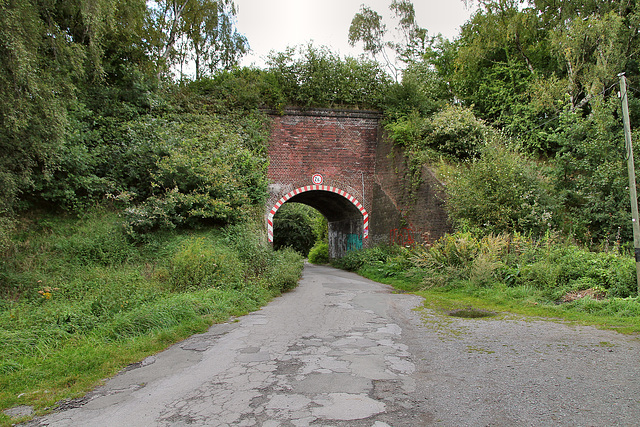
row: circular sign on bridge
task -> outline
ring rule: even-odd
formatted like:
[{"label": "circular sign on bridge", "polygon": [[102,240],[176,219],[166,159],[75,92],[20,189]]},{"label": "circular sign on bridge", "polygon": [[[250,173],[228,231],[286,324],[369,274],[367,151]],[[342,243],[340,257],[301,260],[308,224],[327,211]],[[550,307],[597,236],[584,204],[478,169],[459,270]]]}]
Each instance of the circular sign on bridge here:
[{"label": "circular sign on bridge", "polygon": [[323,176],[320,174],[315,174],[312,176],[312,180],[313,184],[317,185],[321,185],[323,182]]}]

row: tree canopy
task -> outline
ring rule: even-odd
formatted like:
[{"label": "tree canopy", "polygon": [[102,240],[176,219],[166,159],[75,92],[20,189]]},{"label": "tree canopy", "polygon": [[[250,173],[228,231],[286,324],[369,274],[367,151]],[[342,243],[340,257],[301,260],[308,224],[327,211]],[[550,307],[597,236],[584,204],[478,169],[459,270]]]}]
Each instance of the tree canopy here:
[{"label": "tree canopy", "polygon": [[[453,41],[420,26],[411,0],[390,0],[389,11],[394,18],[396,39],[379,13],[364,4],[352,20],[347,37],[352,46],[361,44],[368,57],[341,57],[326,47],[307,45],[272,53],[264,69],[238,67],[239,60],[248,50],[248,40],[235,29],[236,6],[232,0],[63,0],[54,2],[0,0],[0,217],[0,233],[12,213],[35,205],[74,210],[107,199],[131,209],[131,225],[139,220],[140,229],[207,222],[240,220],[233,209],[260,205],[266,183],[265,119],[260,110],[282,111],[285,106],[382,109],[388,134],[405,149],[415,173],[424,162],[443,159],[476,176],[485,176],[491,159],[502,159],[506,183],[525,175],[536,196],[529,214],[549,212],[549,221],[518,220],[519,208],[512,206],[510,223],[526,233],[529,224],[541,233],[545,225],[587,243],[627,239],[630,232],[617,84],[619,72],[625,72],[630,84],[632,126],[640,117],[640,103],[632,95],[639,90],[640,8],[636,1],[514,0],[471,0],[477,9]],[[459,224],[471,224],[465,210],[449,205]],[[451,182],[450,193],[471,201],[455,183],[474,182],[462,179]],[[207,163],[207,168],[192,162],[195,158]]]},{"label": "tree canopy", "polygon": [[[459,163],[460,174],[450,174],[448,185],[450,215],[459,226],[488,231],[563,232],[586,244],[630,241],[629,201],[625,191],[626,172],[618,88],[618,73],[625,72],[631,87],[630,108],[634,133],[638,134],[639,102],[633,95],[639,91],[640,71],[638,67],[640,7],[636,1],[514,0],[478,0],[465,2],[477,9],[453,41],[437,35],[431,36],[417,24],[410,2],[392,2],[390,8],[398,12],[400,33],[408,36],[391,42],[380,14],[364,5],[353,18],[349,34],[350,44],[362,42],[365,53],[380,56],[386,47],[395,51],[404,63],[401,81],[390,88],[385,105],[387,129],[396,142],[407,150],[414,173],[426,161],[442,158]],[[510,194],[508,203],[500,202],[500,196]],[[528,185],[505,185],[520,180]],[[495,214],[510,209],[499,219]],[[495,174],[495,180],[486,177]]]}]

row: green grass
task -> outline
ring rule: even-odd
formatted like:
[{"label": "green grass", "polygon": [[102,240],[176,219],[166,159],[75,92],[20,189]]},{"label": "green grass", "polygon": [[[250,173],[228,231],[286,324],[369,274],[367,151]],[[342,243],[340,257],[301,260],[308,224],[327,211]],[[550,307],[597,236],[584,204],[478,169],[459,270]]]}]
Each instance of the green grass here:
[{"label": "green grass", "polygon": [[469,307],[492,311],[510,313],[530,317],[537,317],[555,321],[566,321],[584,325],[590,325],[627,334],[640,334],[640,303],[637,298],[596,301],[589,298],[573,303],[559,304],[545,300],[540,294],[527,287],[511,288],[504,286],[491,287],[478,290],[471,287],[446,287],[417,290],[421,286],[413,280],[396,277],[386,277],[363,267],[358,273],[373,280],[390,285],[399,290],[412,292],[424,298],[424,307],[442,313]]},{"label": "green grass", "polygon": [[[45,412],[64,399],[79,397],[129,364],[136,362],[216,323],[256,310],[278,294],[296,286],[303,266],[301,257],[292,251],[273,252],[262,239],[260,230],[250,224],[220,229],[157,233],[146,236],[144,245],[137,245],[127,240],[122,232],[118,213],[97,209],[80,218],[45,215],[35,215],[22,221],[7,252],[0,259],[0,404],[2,410],[21,405],[32,405],[37,413]],[[18,420],[0,414],[0,425],[10,425]]]},{"label": "green grass", "polygon": [[640,333],[640,303],[636,282],[635,263],[632,256],[616,247],[606,251],[590,251],[560,236],[550,234],[536,239],[521,235],[475,235],[469,232],[459,232],[447,235],[431,245],[406,248],[395,246],[380,246],[350,253],[333,264],[337,267],[357,272],[371,279],[392,285],[399,290],[417,293],[425,298],[425,306],[443,311],[468,307],[569,321],[630,333]]}]

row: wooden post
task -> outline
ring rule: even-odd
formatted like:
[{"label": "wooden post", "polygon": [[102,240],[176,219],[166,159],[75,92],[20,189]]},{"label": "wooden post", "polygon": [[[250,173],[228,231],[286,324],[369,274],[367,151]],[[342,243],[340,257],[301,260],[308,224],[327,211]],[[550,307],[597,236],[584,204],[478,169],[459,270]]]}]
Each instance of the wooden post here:
[{"label": "wooden post", "polygon": [[638,293],[640,297],[640,222],[639,218],[636,185],[633,151],[629,118],[626,79],[624,73],[619,73],[620,83],[620,93],[622,105],[626,153],[629,181],[629,187],[631,207],[634,242],[634,253],[636,264]]}]

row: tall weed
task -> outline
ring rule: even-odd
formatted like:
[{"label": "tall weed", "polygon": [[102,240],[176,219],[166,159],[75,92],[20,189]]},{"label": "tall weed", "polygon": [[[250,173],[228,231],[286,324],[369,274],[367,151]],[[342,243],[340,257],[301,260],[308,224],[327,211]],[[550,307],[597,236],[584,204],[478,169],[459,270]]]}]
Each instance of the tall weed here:
[{"label": "tall weed", "polygon": [[268,288],[277,292],[284,292],[293,289],[297,284],[303,270],[302,256],[297,252],[290,248],[286,248],[274,252],[268,269],[265,275],[265,279],[268,284]]},{"label": "tall weed", "polygon": [[378,247],[352,253],[333,263],[337,267],[353,271],[364,270],[373,266],[384,276],[407,277],[407,272],[413,272],[414,276],[423,276],[423,287],[431,287],[490,288],[505,286],[513,288],[534,290],[537,295],[549,301],[559,301],[566,293],[594,289],[612,298],[636,297],[635,264],[631,256],[617,251],[603,252],[594,252],[549,233],[537,239],[520,234],[483,235],[479,236],[469,232],[460,232],[446,235],[431,245],[414,247],[407,249]]}]

